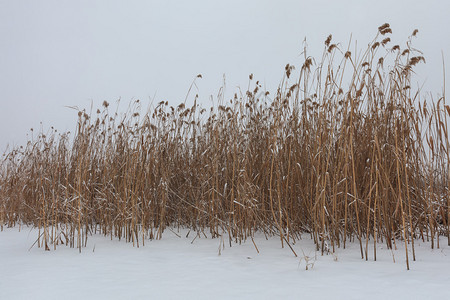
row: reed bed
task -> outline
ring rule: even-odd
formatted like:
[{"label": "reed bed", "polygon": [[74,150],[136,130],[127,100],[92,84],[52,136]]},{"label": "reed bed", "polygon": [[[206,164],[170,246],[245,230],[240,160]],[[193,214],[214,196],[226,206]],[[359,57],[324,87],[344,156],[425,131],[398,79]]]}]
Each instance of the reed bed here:
[{"label": "reed bed", "polygon": [[449,106],[445,104],[445,91],[439,99],[423,99],[422,91],[412,89],[415,65],[426,62],[420,52],[411,46],[417,30],[411,36],[404,47],[391,44],[389,24],[383,24],[366,50],[354,53],[332,42],[331,34],[326,40],[322,56],[317,60],[304,53],[304,63],[296,68],[287,64],[280,86],[272,95],[250,76],[247,92],[238,91],[231,99],[225,99],[222,89],[212,107],[206,109],[197,103],[197,95],[191,105],[181,104],[173,108],[164,101],[142,113],[140,100],[131,103],[126,113],[112,112],[107,101],[95,112],[80,111],[75,136],[52,129],[45,133],[40,132],[25,145],[5,153],[0,164],[0,222],[2,226],[31,225],[40,229],[37,245],[48,250],[61,244],[82,249],[93,232],[123,239],[138,247],[150,239],[160,239],[166,228],[182,227],[213,237],[228,237],[227,243],[251,240],[256,232],[278,237],[283,247],[290,247],[304,235],[310,235],[321,254],[332,252],[352,241],[359,243],[362,258],[376,257],[377,243],[384,243],[389,248],[395,248],[397,243],[404,243],[407,268],[411,258],[415,259],[414,240],[430,241],[431,247],[439,247],[439,237],[446,236],[450,245],[449,145],[448,128]]}]

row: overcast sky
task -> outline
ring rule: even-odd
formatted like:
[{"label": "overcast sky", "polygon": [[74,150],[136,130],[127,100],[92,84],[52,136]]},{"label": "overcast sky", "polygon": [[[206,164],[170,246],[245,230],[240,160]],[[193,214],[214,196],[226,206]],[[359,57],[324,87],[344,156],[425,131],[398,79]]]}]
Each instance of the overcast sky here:
[{"label": "overcast sky", "polygon": [[447,74],[450,79],[450,1],[361,1],[222,1],[167,1],[110,1],[74,1],[0,0],[0,153],[9,145],[19,145],[24,143],[30,128],[40,129],[40,121],[44,129],[54,126],[60,130],[74,130],[76,122],[76,112],[65,106],[89,108],[92,100],[96,108],[104,100],[111,102],[121,98],[124,103],[140,98],[146,105],[152,98],[156,102],[167,99],[172,106],[183,102],[191,82],[198,73],[204,77],[197,81],[201,103],[209,106],[209,95],[216,95],[225,74],[228,92],[233,92],[238,85],[246,88],[250,72],[271,91],[277,88],[287,62],[298,66],[301,62],[302,41],[306,38],[309,46],[309,54],[319,57],[323,49],[323,43],[329,33],[333,34],[333,40],[347,44],[351,35],[362,48],[375,36],[378,26],[385,22],[391,23],[393,42],[403,45],[414,29],[420,29],[414,45],[423,51],[427,64],[419,68],[421,81],[425,81],[425,90],[440,95],[443,85],[442,50],[447,62]]}]

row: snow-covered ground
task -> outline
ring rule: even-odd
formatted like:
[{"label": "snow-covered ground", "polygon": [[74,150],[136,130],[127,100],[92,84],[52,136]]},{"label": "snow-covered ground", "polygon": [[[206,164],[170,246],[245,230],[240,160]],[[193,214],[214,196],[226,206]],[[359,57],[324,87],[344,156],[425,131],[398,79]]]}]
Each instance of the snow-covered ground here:
[{"label": "snow-covered ground", "polygon": [[99,236],[90,237],[87,248],[80,254],[78,250],[62,246],[55,251],[45,251],[36,247],[29,249],[36,239],[36,231],[25,228],[6,228],[0,234],[0,299],[215,299],[401,299],[450,299],[450,248],[442,238],[441,249],[431,250],[428,243],[416,242],[417,261],[411,263],[411,271],[406,270],[403,247],[392,252],[382,245],[377,249],[377,262],[361,260],[359,252],[359,244],[353,243],[346,249],[339,249],[335,255],[322,256],[318,253],[313,267],[305,271],[305,260],[300,258],[304,255],[315,257],[313,244],[307,236],[293,246],[298,255],[297,259],[288,247],[282,248],[278,238],[266,240],[263,235],[255,237],[255,241],[260,251],[259,255],[250,240],[242,244],[226,245],[219,256],[220,239],[198,238],[192,243],[194,235],[180,238],[167,229],[161,241],[146,241],[145,247],[133,248],[132,244]]}]

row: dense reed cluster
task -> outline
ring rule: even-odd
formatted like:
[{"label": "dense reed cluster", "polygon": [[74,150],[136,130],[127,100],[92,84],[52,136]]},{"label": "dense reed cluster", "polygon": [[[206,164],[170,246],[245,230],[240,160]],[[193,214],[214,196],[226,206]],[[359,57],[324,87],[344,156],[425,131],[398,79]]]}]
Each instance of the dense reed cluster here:
[{"label": "dense reed cluster", "polygon": [[396,242],[405,243],[407,264],[414,253],[414,240],[421,239],[430,241],[432,247],[439,247],[439,236],[447,236],[450,242],[449,146],[447,121],[450,111],[443,96],[435,101],[422,99],[420,90],[413,91],[411,79],[415,65],[426,61],[410,44],[418,31],[413,32],[404,48],[391,44],[389,24],[383,24],[366,50],[356,54],[333,43],[330,35],[326,40],[322,57],[318,61],[304,53],[304,63],[297,68],[287,65],[279,88],[271,95],[251,75],[247,91],[226,100],[221,90],[213,107],[205,109],[194,100],[192,105],[181,104],[173,108],[163,101],[143,114],[139,100],[132,103],[125,114],[112,113],[107,102],[96,112],[80,111],[76,133],[73,137],[51,130],[45,134],[41,132],[24,146],[5,153],[0,166],[0,220],[2,225],[29,224],[40,228],[38,244],[46,249],[64,244],[81,249],[92,232],[125,239],[137,246],[143,245],[146,239],[160,238],[166,228],[183,227],[216,237],[226,234],[230,243],[252,239],[256,231],[280,238],[282,245],[291,247],[303,234],[311,235],[321,253],[332,252],[353,240],[359,243],[362,257],[368,258],[370,250],[376,260],[376,245],[381,242],[393,248]]}]

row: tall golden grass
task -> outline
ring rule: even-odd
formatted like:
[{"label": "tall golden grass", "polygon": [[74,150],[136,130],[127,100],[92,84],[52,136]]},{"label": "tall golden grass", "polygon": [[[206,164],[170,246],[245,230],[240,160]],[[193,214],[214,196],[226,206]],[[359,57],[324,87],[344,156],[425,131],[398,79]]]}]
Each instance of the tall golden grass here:
[{"label": "tall golden grass", "polygon": [[184,227],[216,237],[226,233],[230,243],[252,239],[256,231],[278,236],[282,245],[290,247],[304,234],[310,235],[321,252],[331,252],[351,241],[359,243],[362,258],[368,259],[370,250],[375,260],[377,243],[384,243],[392,249],[398,241],[404,243],[408,268],[411,254],[415,260],[414,241],[420,239],[429,241],[432,247],[439,247],[439,236],[446,236],[450,245],[449,145],[447,124],[450,108],[445,103],[445,94],[436,101],[422,99],[420,90],[412,90],[412,78],[415,65],[426,61],[410,44],[418,31],[413,32],[404,49],[390,43],[390,24],[383,24],[366,50],[357,55],[333,43],[330,35],[326,40],[322,57],[318,61],[304,53],[304,63],[297,69],[287,64],[280,86],[273,95],[261,89],[261,84],[250,76],[249,87],[245,93],[237,93],[228,101],[221,93],[212,108],[204,109],[194,100],[194,105],[171,107],[164,101],[142,115],[139,100],[132,103],[125,114],[112,113],[107,102],[95,113],[79,112],[77,129],[73,139],[52,129],[46,134],[41,132],[24,146],[5,153],[0,166],[0,220],[2,225],[13,226],[20,223],[36,226],[40,229],[38,245],[47,249],[63,244],[81,249],[93,232],[124,239],[139,247],[147,239],[160,238],[167,227]]}]

